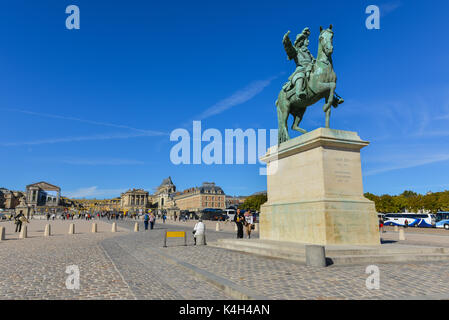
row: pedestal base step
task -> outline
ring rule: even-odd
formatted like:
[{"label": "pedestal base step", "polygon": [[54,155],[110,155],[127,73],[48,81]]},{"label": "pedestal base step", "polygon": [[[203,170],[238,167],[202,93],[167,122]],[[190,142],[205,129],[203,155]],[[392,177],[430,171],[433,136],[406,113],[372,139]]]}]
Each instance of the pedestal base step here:
[{"label": "pedestal base step", "polygon": [[[423,262],[438,261],[449,261],[449,248],[424,246],[416,246],[391,243],[377,246],[325,246],[327,265],[343,265],[364,264],[387,263]],[[216,242],[208,244],[211,246],[274,258],[279,258],[306,264],[305,244],[298,243],[253,239],[249,240],[245,239],[220,239]]]}]

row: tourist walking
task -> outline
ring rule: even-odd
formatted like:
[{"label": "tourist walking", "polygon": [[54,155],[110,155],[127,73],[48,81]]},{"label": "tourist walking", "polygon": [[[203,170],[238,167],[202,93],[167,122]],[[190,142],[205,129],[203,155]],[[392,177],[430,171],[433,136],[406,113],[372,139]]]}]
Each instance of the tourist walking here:
[{"label": "tourist walking", "polygon": [[15,232],[21,232],[22,225],[22,221],[24,217],[23,213],[21,212],[17,214],[14,217],[15,222],[13,222],[17,225],[16,226]]},{"label": "tourist walking", "polygon": [[155,222],[156,218],[154,214],[155,213],[151,213],[149,218],[150,224],[150,229],[152,230],[154,227]]},{"label": "tourist walking", "polygon": [[166,219],[166,215],[164,214],[162,215],[163,223],[165,223]]},{"label": "tourist walking", "polygon": [[237,212],[234,217],[234,222],[236,223],[237,227],[237,238],[241,239],[242,237],[243,239],[243,224],[245,220],[245,218],[240,209],[237,209]]},{"label": "tourist walking", "polygon": [[206,245],[205,229],[205,225],[202,221],[202,219],[198,219],[200,220],[195,224],[193,231],[194,245],[198,244],[197,243],[197,239],[203,238],[203,244]]},{"label": "tourist walking", "polygon": [[148,213],[147,212],[144,216],[144,222],[145,230],[148,230],[148,226],[149,220],[150,218]]},{"label": "tourist walking", "polygon": [[248,239],[250,239],[252,229],[254,228],[254,218],[250,210],[249,210],[244,214],[245,218],[245,223],[244,223]]},{"label": "tourist walking", "polygon": [[380,217],[379,222],[379,229],[381,233],[382,233],[386,232],[384,230],[384,221],[382,217]]}]

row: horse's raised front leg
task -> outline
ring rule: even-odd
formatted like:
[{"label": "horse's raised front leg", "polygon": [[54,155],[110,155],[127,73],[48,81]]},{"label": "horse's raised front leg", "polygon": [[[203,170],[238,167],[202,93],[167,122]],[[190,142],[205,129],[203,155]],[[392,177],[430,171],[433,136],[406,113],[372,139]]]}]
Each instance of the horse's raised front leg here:
[{"label": "horse's raised front leg", "polygon": [[297,114],[295,116],[294,122],[292,126],[292,130],[294,130],[300,132],[304,134],[307,133],[307,130],[303,129],[298,126],[300,122],[301,122],[306,109],[305,108]]}]

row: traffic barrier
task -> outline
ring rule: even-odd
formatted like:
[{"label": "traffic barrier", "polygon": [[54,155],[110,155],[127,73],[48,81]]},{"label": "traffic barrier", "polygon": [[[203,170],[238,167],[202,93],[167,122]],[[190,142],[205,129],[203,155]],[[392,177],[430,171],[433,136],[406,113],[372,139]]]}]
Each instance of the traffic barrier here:
[{"label": "traffic barrier", "polygon": [[112,230],[110,231],[114,232],[117,232],[117,226],[116,222],[113,222],[112,226]]},{"label": "traffic barrier", "polygon": [[71,223],[69,227],[69,232],[67,233],[71,234],[75,234],[75,224],[73,223]]},{"label": "traffic barrier", "polygon": [[0,227],[0,241],[5,240],[6,232],[5,227],[1,226],[3,227]]},{"label": "traffic barrier", "polygon": [[165,231],[164,242],[164,243],[163,247],[167,247],[167,238],[184,238],[184,245],[187,246],[187,241],[186,232],[182,231]]},{"label": "traffic barrier", "polygon": [[46,224],[44,234],[45,237],[47,237],[51,236],[51,228],[50,224]]},{"label": "traffic barrier", "polygon": [[21,229],[21,231],[19,237],[20,239],[24,239],[27,238],[27,226],[25,225],[23,225]]},{"label": "traffic barrier", "polygon": [[97,231],[97,224],[96,223],[92,223],[91,233],[92,231],[92,233],[96,233]]},{"label": "traffic barrier", "polygon": [[401,228],[399,231],[399,240],[405,240],[405,234],[404,229]]},{"label": "traffic barrier", "polygon": [[139,232],[139,225],[136,221],[134,228],[134,232]]}]

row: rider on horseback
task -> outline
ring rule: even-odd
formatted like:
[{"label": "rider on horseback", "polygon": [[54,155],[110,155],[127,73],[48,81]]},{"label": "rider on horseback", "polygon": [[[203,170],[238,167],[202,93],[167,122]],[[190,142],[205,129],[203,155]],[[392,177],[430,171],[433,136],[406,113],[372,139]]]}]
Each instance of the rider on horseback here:
[{"label": "rider on horseback", "polygon": [[311,33],[309,28],[305,28],[302,33],[297,35],[294,45],[293,46],[289,38],[290,30],[285,34],[283,40],[284,47],[289,60],[294,60],[297,67],[293,74],[289,78],[289,82],[284,86],[284,90],[287,91],[294,87],[297,98],[301,100],[306,98],[306,81],[308,80],[314,64],[316,60],[310,52],[308,48],[309,42],[308,38]]}]

